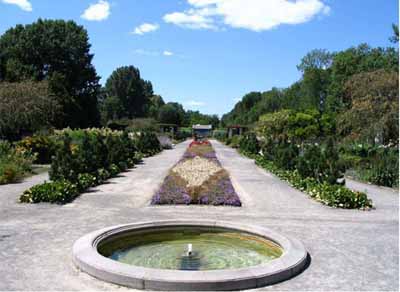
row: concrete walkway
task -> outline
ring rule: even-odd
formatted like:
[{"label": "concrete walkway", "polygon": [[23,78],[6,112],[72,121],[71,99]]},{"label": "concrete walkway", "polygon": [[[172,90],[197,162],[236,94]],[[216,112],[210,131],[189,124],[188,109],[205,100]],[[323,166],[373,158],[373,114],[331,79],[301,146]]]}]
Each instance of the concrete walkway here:
[{"label": "concrete walkway", "polygon": [[268,227],[289,236],[296,237],[303,242],[311,257],[311,263],[308,269],[298,276],[288,281],[260,289],[260,291],[281,290],[289,291],[298,290],[328,291],[347,290],[398,290],[399,251],[398,246],[398,194],[390,190],[349,181],[349,187],[366,190],[373,199],[377,209],[370,211],[332,209],[310,199],[304,194],[292,188],[272,175],[257,167],[253,161],[241,156],[234,150],[213,141],[218,157],[225,168],[230,172],[232,180],[244,204],[243,208],[225,207],[175,206],[149,207],[151,196],[161,183],[169,168],[177,162],[187,146],[188,142],[177,145],[174,149],[144,160],[143,164],[117,178],[82,195],[71,204],[60,206],[46,204],[28,205],[16,203],[17,198],[24,189],[45,179],[45,175],[35,176],[20,184],[0,186],[0,290],[127,290],[98,280],[76,270],[71,261],[71,249],[75,240],[86,233],[103,227],[132,222],[179,218],[213,218]]}]

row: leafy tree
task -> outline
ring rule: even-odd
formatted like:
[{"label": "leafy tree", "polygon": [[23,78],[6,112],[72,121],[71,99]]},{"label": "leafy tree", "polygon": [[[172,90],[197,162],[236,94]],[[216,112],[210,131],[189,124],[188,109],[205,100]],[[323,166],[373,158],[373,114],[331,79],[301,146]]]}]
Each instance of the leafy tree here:
[{"label": "leafy tree", "polygon": [[398,25],[394,24],[392,24],[393,34],[393,35],[389,40],[393,43],[398,43],[399,41],[399,29]]},{"label": "leafy tree", "polygon": [[232,124],[248,124],[249,120],[247,115],[250,110],[261,100],[261,93],[259,92],[252,92],[250,93],[245,95],[242,99],[242,100],[237,103],[232,111],[222,117],[223,124],[227,125]]},{"label": "leafy tree", "polygon": [[116,69],[107,80],[105,85],[107,97],[106,99],[118,99],[122,109],[117,115],[117,118],[122,118],[124,117],[132,119],[133,118],[144,117],[149,101],[149,95],[152,94],[152,87],[150,82],[142,80],[138,69],[133,66],[124,66]]},{"label": "leafy tree", "polygon": [[260,118],[257,129],[260,135],[272,140],[276,141],[283,140],[287,140],[289,133],[288,134],[289,126],[289,118],[292,113],[290,110],[283,110],[278,112],[262,115]]},{"label": "leafy tree", "polygon": [[398,63],[399,59],[397,50],[393,48],[372,48],[366,44],[362,44],[357,47],[353,47],[344,51],[335,54],[331,70],[332,70],[331,79],[327,100],[327,104],[330,110],[337,111],[349,105],[343,99],[344,86],[347,80],[349,80],[353,75],[365,72],[372,72],[381,69],[398,71]]},{"label": "leafy tree", "polygon": [[158,117],[158,113],[160,109],[165,103],[163,99],[160,95],[154,95],[150,98],[150,102],[148,112],[148,116],[152,118],[156,118]]},{"label": "leafy tree", "polygon": [[112,120],[116,120],[121,118],[124,117],[125,111],[124,107],[120,99],[114,96],[111,96],[106,98],[102,104],[101,111],[102,118],[103,124],[107,124],[108,121]]},{"label": "leafy tree", "polygon": [[354,75],[351,79],[346,82],[344,89],[344,99],[351,107],[339,115],[338,128],[339,134],[352,140],[357,139],[363,139],[373,143],[377,138],[380,143],[388,143],[391,141],[398,144],[398,126],[399,118],[398,114],[399,104],[399,84],[397,72],[390,72],[382,69],[374,72],[367,72]]},{"label": "leafy tree", "polygon": [[307,109],[311,108],[316,109],[322,112],[325,110],[326,99],[329,86],[330,82],[330,70],[314,68],[310,68],[305,70],[301,84],[301,91],[302,97],[299,102],[300,102],[298,109]]},{"label": "leafy tree", "polygon": [[160,108],[158,119],[161,123],[170,124],[175,124],[179,126],[181,126],[183,123],[185,116],[185,112],[182,106],[178,103],[175,103],[171,102],[164,105]]},{"label": "leafy tree", "polygon": [[97,107],[97,97],[99,86],[99,78],[92,63],[93,56],[90,52],[90,46],[87,31],[81,26],[72,21],[56,20],[44,20],[40,19],[36,22],[28,25],[18,25],[8,30],[0,37],[1,67],[0,81],[19,82],[27,79],[37,81],[50,80],[52,89],[55,95],[63,98],[62,103],[64,114],[63,126],[80,127],[96,126],[99,121],[99,115]]},{"label": "leafy tree", "polygon": [[0,138],[5,138],[13,140],[20,139],[23,134],[30,134],[41,129],[50,127],[56,124],[58,119],[62,118],[62,110],[58,97],[51,93],[48,82],[46,81],[37,82],[29,81],[25,81],[18,83],[0,82]]},{"label": "leafy tree", "polygon": [[197,124],[209,125],[209,124],[213,126],[214,130],[215,129],[219,126],[219,119],[217,115],[208,115],[202,114],[198,111],[190,111],[190,110],[186,112],[186,115],[185,120],[186,126],[191,126]]},{"label": "leafy tree", "polygon": [[301,143],[306,140],[318,137],[320,133],[319,132],[318,119],[319,113],[314,110],[309,110],[311,111],[293,113],[289,116],[288,121],[288,134],[289,138],[293,139],[298,142]]},{"label": "leafy tree", "polygon": [[303,73],[310,69],[325,69],[329,68],[332,64],[334,54],[331,53],[324,49],[315,49],[310,52],[303,57],[300,64],[296,68]]}]

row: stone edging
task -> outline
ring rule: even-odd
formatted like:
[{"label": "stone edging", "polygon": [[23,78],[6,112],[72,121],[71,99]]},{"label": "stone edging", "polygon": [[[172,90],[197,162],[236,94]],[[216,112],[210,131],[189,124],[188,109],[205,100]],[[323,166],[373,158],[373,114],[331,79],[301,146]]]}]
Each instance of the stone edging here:
[{"label": "stone edging", "polygon": [[[114,226],[95,231],[84,236],[77,240],[73,247],[73,260],[76,266],[81,270],[99,279],[116,284],[138,289],[158,290],[195,291],[237,290],[260,287],[286,280],[300,273],[305,267],[307,260],[307,253],[302,244],[297,239],[289,239],[267,228],[249,225],[245,225],[219,221],[203,220],[168,220],[164,221],[146,222]],[[122,232],[147,229],[157,229],[157,227],[176,227],[178,226],[216,227],[245,232],[264,237],[280,245],[284,251],[282,256],[267,263],[269,264],[239,269],[208,271],[186,271],[153,269],[134,266],[115,261],[98,254],[97,245],[105,238],[116,235]]]}]

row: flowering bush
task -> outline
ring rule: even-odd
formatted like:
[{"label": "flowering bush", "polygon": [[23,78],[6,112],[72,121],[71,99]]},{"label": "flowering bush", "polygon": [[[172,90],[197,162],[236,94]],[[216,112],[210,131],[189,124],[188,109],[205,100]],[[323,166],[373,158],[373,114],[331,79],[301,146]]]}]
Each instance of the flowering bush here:
[{"label": "flowering bush", "polygon": [[25,174],[31,172],[31,165],[35,158],[35,156],[28,150],[12,146],[11,143],[4,141],[5,142],[0,141],[0,184],[4,184],[16,182],[23,178]]},{"label": "flowering bush", "polygon": [[35,136],[27,137],[20,141],[16,144],[18,148],[24,149],[36,155],[34,162],[40,164],[47,164],[51,163],[51,158],[54,154],[55,147],[55,143],[51,137],[43,135],[33,135]]},{"label": "flowering bush", "polygon": [[210,205],[218,205],[241,206],[241,202],[233,187],[228,174],[221,166],[209,141],[197,141],[191,143],[182,158],[170,171],[160,188],[153,197],[152,202],[153,205],[173,204],[183,204],[187,205],[191,204]]},{"label": "flowering bush", "polygon": [[45,202],[63,204],[72,201],[79,193],[77,185],[73,184],[68,181],[64,180],[52,182],[47,182],[34,186],[28,190],[23,193],[20,198],[20,202],[29,203],[34,203]]}]

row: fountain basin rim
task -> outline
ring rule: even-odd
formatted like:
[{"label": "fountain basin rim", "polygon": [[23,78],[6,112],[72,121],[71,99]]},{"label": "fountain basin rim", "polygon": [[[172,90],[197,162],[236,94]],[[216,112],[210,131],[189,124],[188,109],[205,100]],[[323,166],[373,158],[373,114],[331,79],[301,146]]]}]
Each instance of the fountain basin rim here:
[{"label": "fountain basin rim", "polygon": [[[73,261],[79,269],[97,278],[113,283],[138,289],[163,290],[235,290],[260,287],[289,279],[302,271],[306,265],[307,253],[302,244],[297,239],[290,239],[268,228],[251,225],[247,225],[215,220],[164,220],[120,225],[104,228],[90,233],[77,240],[73,247]],[[193,227],[220,228],[240,232],[244,232],[265,238],[279,245],[283,250],[282,256],[271,261],[266,264],[237,269],[193,271],[170,270],[140,267],[121,263],[103,256],[98,252],[97,247],[102,240],[126,232],[144,230],[155,230],[170,227]]]}]

